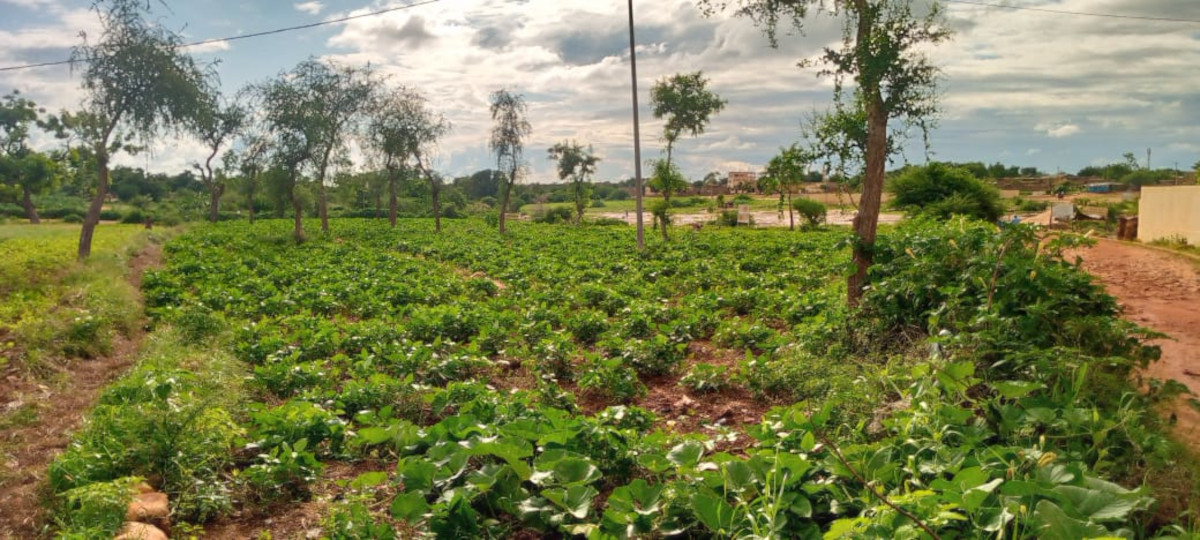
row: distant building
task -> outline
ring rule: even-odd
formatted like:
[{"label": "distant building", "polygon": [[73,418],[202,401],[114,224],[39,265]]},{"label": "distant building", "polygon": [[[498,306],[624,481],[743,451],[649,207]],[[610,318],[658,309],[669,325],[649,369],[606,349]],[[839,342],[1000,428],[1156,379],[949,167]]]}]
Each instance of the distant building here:
[{"label": "distant building", "polygon": [[758,187],[758,174],[754,172],[737,171],[728,173],[728,184],[731,190],[735,192],[756,192]]}]

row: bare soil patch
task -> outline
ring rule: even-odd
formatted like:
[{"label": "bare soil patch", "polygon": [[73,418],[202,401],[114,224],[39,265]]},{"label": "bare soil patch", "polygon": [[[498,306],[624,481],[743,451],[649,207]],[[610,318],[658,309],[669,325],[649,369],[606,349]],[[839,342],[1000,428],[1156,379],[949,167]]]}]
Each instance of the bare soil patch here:
[{"label": "bare soil patch", "polygon": [[[1162,350],[1162,359],[1150,365],[1143,373],[1144,377],[1178,381],[1200,396],[1200,264],[1187,257],[1130,243],[1101,239],[1095,247],[1076,252],[1083,260],[1083,267],[1100,280],[1124,308],[1126,318],[1140,325],[1168,335],[1167,339],[1154,341]],[[1185,396],[1177,402],[1171,412],[1177,418],[1174,433],[1195,452],[1200,454],[1200,412],[1191,406]]]},{"label": "bare soil patch", "polygon": [[[110,355],[90,360],[75,360],[56,367],[61,372],[47,381],[13,366],[0,375],[0,413],[5,413],[6,424],[0,424],[0,538],[33,538],[45,535],[41,493],[47,466],[69,443],[71,433],[77,428],[103,388],[123,374],[136,358],[144,333],[140,324],[130,336],[117,335]],[[129,262],[130,271],[128,279],[139,290],[144,271],[161,263],[162,256],[161,245],[150,244]]]}]

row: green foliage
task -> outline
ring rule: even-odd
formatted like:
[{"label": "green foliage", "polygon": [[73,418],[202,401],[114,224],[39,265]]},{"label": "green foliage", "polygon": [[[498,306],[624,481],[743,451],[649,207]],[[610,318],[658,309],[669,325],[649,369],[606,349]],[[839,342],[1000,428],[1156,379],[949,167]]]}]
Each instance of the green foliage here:
[{"label": "green foliage", "polygon": [[827,213],[827,208],[824,204],[814,200],[806,198],[798,198],[793,201],[793,207],[801,216],[804,220],[806,226],[810,228],[818,226],[825,221]]},{"label": "green foliage", "polygon": [[106,482],[95,483],[68,490],[61,495],[61,507],[56,510],[55,521],[61,537],[70,538],[90,538],[115,536],[124,523],[127,509],[136,492],[135,486],[143,480],[136,477],[125,477]]},{"label": "green foliage", "polygon": [[[392,533],[477,537],[528,534],[620,538],[662,535],[801,538],[841,533],[873,537],[917,537],[918,527],[878,499],[881,493],[943,537],[1153,534],[1140,471],[1181,469],[1149,408],[1156,398],[1140,396],[1127,377],[1153,355],[1135,328],[1115,318],[1115,304],[1060,255],[1075,237],[1039,241],[1031,229],[966,221],[905,223],[880,237],[871,288],[857,312],[841,308],[846,233],[834,230],[813,232],[709,230],[638,253],[628,228],[558,227],[520,222],[503,238],[473,220],[452,223],[439,235],[428,220],[400,222],[394,230],[376,221],[342,220],[338,237],[291,246],[285,223],[220,224],[191,231],[168,246],[168,267],[144,279],[149,311],[159,322],[177,316],[175,306],[203,305],[227,322],[229,347],[255,370],[247,386],[245,439],[256,445],[225,466],[238,496],[254,505],[309,496],[322,461],[364,458],[397,464],[356,478],[322,523],[328,536],[390,537]],[[739,390],[786,405],[768,412],[760,425],[741,426],[754,443],[728,453],[713,450],[719,439],[702,432],[681,435],[637,405],[648,389],[688,365],[680,383],[697,392]],[[696,361],[708,354],[741,354],[750,350],[736,371]],[[147,392],[131,384],[123,392]]]},{"label": "green foliage", "polygon": [[667,143],[668,163],[671,163],[671,150],[680,136],[685,133],[694,137],[704,133],[713,116],[723,110],[727,102],[718,95],[707,88],[708,82],[701,71],[689,73],[682,73],[660,79],[651,89],[652,112],[656,119],[664,119],[663,138]]},{"label": "green foliage", "polygon": [[891,180],[888,185],[888,190],[893,196],[892,205],[911,214],[923,214],[942,219],[957,215],[967,216],[988,221],[997,221],[1003,212],[999,191],[994,187],[976,178],[966,171],[938,163],[932,163],[922,167],[910,167]]},{"label": "green foliage", "polygon": [[718,392],[728,387],[729,383],[729,375],[727,367],[704,363],[697,363],[681,378],[680,383],[694,391],[702,393],[713,392]]}]

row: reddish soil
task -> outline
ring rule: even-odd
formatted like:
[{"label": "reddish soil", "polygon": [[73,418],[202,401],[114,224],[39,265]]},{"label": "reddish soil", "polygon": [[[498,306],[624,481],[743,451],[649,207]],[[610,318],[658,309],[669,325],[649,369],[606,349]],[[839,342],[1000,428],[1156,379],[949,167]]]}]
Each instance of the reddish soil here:
[{"label": "reddish soil", "polygon": [[1170,336],[1154,342],[1162,348],[1162,359],[1150,365],[1143,375],[1149,378],[1178,381],[1198,395],[1181,397],[1170,412],[1177,417],[1175,435],[1195,451],[1200,452],[1200,413],[1187,400],[1200,395],[1200,262],[1188,256],[1136,244],[1103,239],[1094,247],[1077,253],[1083,260],[1083,267],[1102,281],[1109,293],[1116,297],[1125,310],[1125,317],[1138,324]]},{"label": "reddish soil", "polygon": [[[322,520],[328,514],[330,505],[344,497],[349,481],[366,472],[381,471],[392,473],[396,467],[396,463],[365,461],[356,463],[340,462],[328,462],[318,481],[313,486],[311,499],[303,502],[291,502],[264,508],[257,508],[252,512],[235,511],[233,515],[221,518],[205,526],[202,537],[206,539],[223,540],[238,540],[258,538],[317,538],[322,532]],[[377,492],[377,501],[381,508],[386,508],[393,493],[382,492]]]},{"label": "reddish soil", "polygon": [[[9,422],[0,433],[0,538],[33,538],[46,535],[43,529],[43,510],[40,501],[47,466],[69,443],[71,433],[77,428],[103,388],[119,377],[136,358],[143,335],[142,328],[137,328],[131,336],[119,336],[114,340],[112,352],[108,356],[89,360],[72,360],[59,365],[48,362],[60,375],[49,380],[24,371],[19,366],[13,366],[0,376],[0,410],[10,419],[19,416],[24,420]],[[130,282],[140,291],[141,277],[145,270],[160,264],[162,255],[160,246],[152,244],[130,261]]]}]

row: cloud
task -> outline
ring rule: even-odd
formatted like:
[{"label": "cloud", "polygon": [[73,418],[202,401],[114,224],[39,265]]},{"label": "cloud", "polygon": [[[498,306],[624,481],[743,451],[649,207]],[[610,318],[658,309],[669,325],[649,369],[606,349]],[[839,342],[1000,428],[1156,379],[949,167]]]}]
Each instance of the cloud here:
[{"label": "cloud", "polygon": [[229,50],[231,47],[230,43],[226,40],[220,40],[189,47],[185,48],[189,53],[196,54],[202,54]]},{"label": "cloud", "polygon": [[324,7],[324,3],[317,1],[310,1],[293,4],[293,8],[299,11],[313,15],[319,15],[322,11]]},{"label": "cloud", "polygon": [[1073,124],[1063,124],[1058,126],[1046,128],[1044,127],[1038,127],[1039,131],[1045,131],[1046,135],[1053,138],[1063,138],[1075,135],[1081,132],[1081,128],[1077,125]]}]

